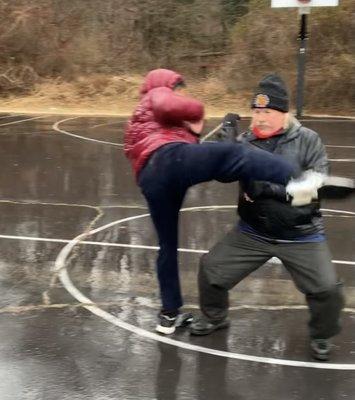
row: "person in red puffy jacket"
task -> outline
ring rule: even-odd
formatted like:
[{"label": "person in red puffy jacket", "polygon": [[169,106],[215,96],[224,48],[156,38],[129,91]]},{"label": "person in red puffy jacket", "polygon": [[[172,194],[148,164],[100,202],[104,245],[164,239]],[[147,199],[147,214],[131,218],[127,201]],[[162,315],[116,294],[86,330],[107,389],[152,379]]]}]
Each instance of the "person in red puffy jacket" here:
[{"label": "person in red puffy jacket", "polygon": [[178,215],[188,188],[199,183],[214,180],[222,182],[230,182],[242,179],[264,180],[284,184],[296,173],[297,168],[281,157],[262,150],[257,150],[245,144],[230,142],[220,143],[212,142],[198,143],[203,126],[204,108],[203,104],[197,100],[179,93],[178,88],[184,85],[183,77],[174,71],[163,69],[156,69],[147,74],[142,87],[140,101],[127,125],[124,141],[124,150],[132,165],[139,186],[147,201],[152,219],[159,239],[160,247],[157,262],[157,272],[162,302],[162,307],[159,314],[159,320],[156,330],[164,335],[174,333],[176,326],[192,321],[192,316],[178,313],[183,304],[179,280],[177,251],[178,247]]}]

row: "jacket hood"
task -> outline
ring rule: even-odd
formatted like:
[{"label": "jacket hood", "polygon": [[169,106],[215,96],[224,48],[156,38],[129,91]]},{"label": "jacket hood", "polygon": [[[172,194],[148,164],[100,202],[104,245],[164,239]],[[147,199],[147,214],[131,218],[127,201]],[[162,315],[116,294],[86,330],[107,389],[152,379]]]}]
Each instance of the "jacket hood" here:
[{"label": "jacket hood", "polygon": [[146,76],[143,84],[139,93],[143,96],[151,90],[160,87],[165,87],[173,89],[176,84],[183,81],[183,76],[171,70],[165,69],[156,69],[149,72]]}]

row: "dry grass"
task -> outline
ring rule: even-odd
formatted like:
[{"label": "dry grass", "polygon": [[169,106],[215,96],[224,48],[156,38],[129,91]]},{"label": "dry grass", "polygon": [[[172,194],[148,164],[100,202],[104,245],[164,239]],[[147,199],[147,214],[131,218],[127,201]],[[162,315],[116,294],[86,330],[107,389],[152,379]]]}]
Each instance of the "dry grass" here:
[{"label": "dry grass", "polygon": [[39,112],[50,112],[71,114],[74,113],[120,114],[125,115],[129,114],[138,100],[138,89],[142,78],[137,77],[115,76],[109,76],[96,74],[88,77],[80,77],[73,81],[69,82],[63,81],[59,79],[55,80],[47,80],[36,85],[35,89],[31,95],[21,97],[15,96],[10,97],[2,101],[2,110],[9,110]]},{"label": "dry grass", "polygon": [[[79,113],[112,114],[129,115],[137,104],[139,97],[139,88],[142,82],[142,76],[112,76],[95,74],[85,77],[81,77],[69,83],[61,80],[46,81],[36,85],[32,95],[22,96],[23,97],[13,96],[2,101],[1,110],[6,111],[23,111],[74,114]],[[201,81],[189,81],[187,90],[189,94],[203,101],[206,105],[207,115],[219,116],[230,110],[246,114],[248,110],[247,94],[232,95],[227,93],[225,85],[221,80],[212,77]]]},{"label": "dry grass", "polygon": [[[126,116],[131,114],[139,99],[139,88],[142,82],[142,76],[113,76],[96,74],[85,77],[80,77],[71,83],[60,80],[48,80],[36,85],[35,89],[31,95],[8,97],[1,102],[0,112],[10,111],[40,113],[120,115]],[[215,116],[222,116],[228,112],[236,112],[242,115],[250,115],[250,99],[252,95],[252,89],[239,89],[232,94],[222,79],[212,76],[202,80],[193,80],[188,78],[187,94],[199,99],[206,105],[206,115],[210,117]],[[353,109],[344,108],[334,113],[334,107],[329,107],[329,113],[335,115],[354,115]],[[316,107],[305,110],[309,113],[328,114],[324,110]]]},{"label": "dry grass", "polygon": [[[65,110],[69,112],[130,113],[137,101],[138,89],[143,75],[147,70],[159,67],[176,69],[187,75],[190,93],[204,101],[209,115],[219,115],[231,110],[247,114],[253,88],[265,73],[276,72],[286,79],[292,95],[292,103],[295,103],[297,39],[299,24],[296,10],[274,9],[264,0],[248,0],[248,8],[227,24],[227,16],[232,17],[231,8],[224,7],[228,2],[234,11],[237,0],[218,2],[211,0],[179,1],[174,0],[138,2],[134,0],[73,0],[69,2],[54,0],[38,0],[32,4],[25,0],[0,1],[0,95],[2,109]],[[305,112],[336,114],[353,113],[355,59],[354,54],[355,0],[341,0],[339,7],[314,7],[309,18],[310,38],[308,42],[305,102]]]}]

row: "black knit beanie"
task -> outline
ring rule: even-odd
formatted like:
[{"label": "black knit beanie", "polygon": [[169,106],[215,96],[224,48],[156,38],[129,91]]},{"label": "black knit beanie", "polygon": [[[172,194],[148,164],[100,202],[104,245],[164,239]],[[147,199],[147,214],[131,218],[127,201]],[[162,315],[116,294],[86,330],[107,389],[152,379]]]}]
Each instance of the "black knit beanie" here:
[{"label": "black knit beanie", "polygon": [[269,108],[277,110],[283,112],[289,112],[289,101],[287,89],[285,84],[283,80],[278,76],[274,74],[271,74],[264,77],[260,82],[255,92],[252,102],[251,107],[254,108]]}]

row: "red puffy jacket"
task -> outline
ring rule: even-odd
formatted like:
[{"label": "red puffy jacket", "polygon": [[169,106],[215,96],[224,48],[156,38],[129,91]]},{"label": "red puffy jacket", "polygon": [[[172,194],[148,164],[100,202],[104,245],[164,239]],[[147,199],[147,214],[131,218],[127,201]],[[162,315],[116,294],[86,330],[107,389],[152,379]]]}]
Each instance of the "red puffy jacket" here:
[{"label": "red puffy jacket", "polygon": [[176,84],[183,82],[182,76],[170,70],[162,69],[158,69],[150,72],[146,77],[143,85],[141,89],[141,99],[139,105],[135,110],[126,128],[124,140],[124,150],[126,155],[130,160],[136,176],[145,164],[152,153],[160,147],[168,143],[176,142],[191,143],[196,143],[197,139],[189,130],[184,127],[183,121],[197,122],[203,118],[204,110],[202,103],[194,99],[177,94],[173,90]]}]

